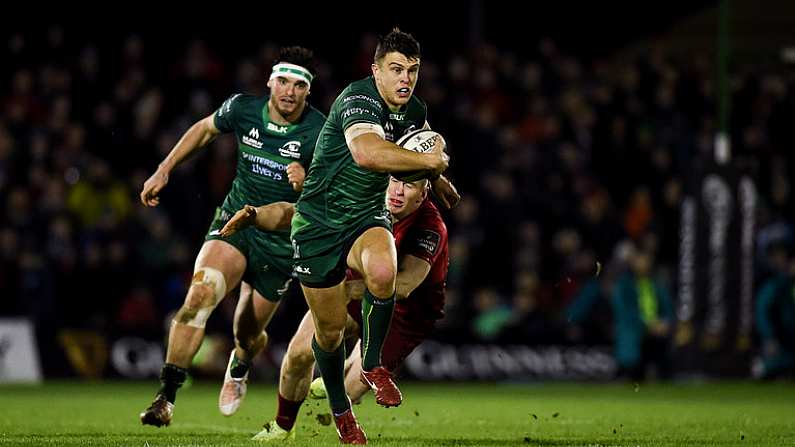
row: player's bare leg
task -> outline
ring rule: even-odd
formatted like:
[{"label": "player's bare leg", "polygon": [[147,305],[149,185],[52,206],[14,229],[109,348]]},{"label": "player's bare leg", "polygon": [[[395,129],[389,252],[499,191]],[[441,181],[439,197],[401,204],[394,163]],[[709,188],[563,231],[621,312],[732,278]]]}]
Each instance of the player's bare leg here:
[{"label": "player's bare leg", "polygon": [[192,281],[184,302],[174,318],[169,335],[166,361],[161,371],[161,387],[151,405],[139,416],[144,425],[168,426],[171,420],[176,393],[186,379],[187,370],[200,346],[204,336],[204,326],[212,311],[229,291],[239,283],[246,266],[246,259],[235,247],[223,241],[211,240],[204,243],[196,259]]},{"label": "player's bare leg", "polygon": [[265,329],[278,308],[279,302],[273,302],[266,299],[248,284],[243,282],[240,289],[240,296],[236,307],[233,325],[235,344],[235,349],[231,353],[219,399],[219,409],[223,415],[230,416],[238,410],[246,393],[248,373],[252,361],[263,349],[267,345],[268,337]]},{"label": "player's bare leg", "polygon": [[295,334],[288,345],[288,349],[282,362],[280,375],[277,413],[276,418],[264,424],[264,429],[254,436],[253,440],[263,442],[277,442],[295,438],[295,423],[301,406],[307,395],[313,373],[315,361],[312,351],[311,342],[314,335],[314,328],[311,313],[307,312],[303,318]]},{"label": "player's bare leg", "polygon": [[339,437],[342,443],[363,444],[367,443],[365,434],[357,422],[351,409],[350,402],[345,392],[344,383],[344,365],[345,359],[344,332],[347,319],[347,300],[343,281],[337,285],[329,288],[312,288],[303,286],[304,294],[311,311],[315,330],[315,334],[311,342],[314,356],[325,382],[331,409],[333,413]]},{"label": "player's bare leg", "polygon": [[362,367],[361,366],[360,345],[361,341],[358,341],[353,351],[346,361],[345,387],[350,399],[354,402],[360,402],[362,398],[370,389],[369,385],[364,384],[361,380]]},{"label": "player's bare leg", "polygon": [[279,395],[293,401],[303,401],[307,395],[310,383],[312,379],[315,361],[312,351],[311,344],[314,333],[314,325],[311,313],[307,312],[300,324],[296,333],[290,341],[287,352],[281,366],[281,371],[279,385]]},{"label": "player's bare leg", "polygon": [[362,366],[361,381],[370,387],[374,392],[377,403],[385,407],[398,406],[402,401],[402,395],[392,379],[391,373],[381,365],[381,351],[388,332],[394,307],[395,284],[397,271],[397,256],[393,235],[386,228],[375,227],[367,230],[355,241],[347,257],[348,265],[362,274],[367,287],[362,302]]}]

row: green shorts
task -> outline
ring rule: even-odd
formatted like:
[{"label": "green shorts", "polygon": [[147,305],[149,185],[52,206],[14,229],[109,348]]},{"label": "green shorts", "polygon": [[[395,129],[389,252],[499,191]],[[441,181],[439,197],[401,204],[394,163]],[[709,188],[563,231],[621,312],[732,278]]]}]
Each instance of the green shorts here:
[{"label": "green shorts", "polygon": [[[216,240],[227,242],[236,248],[246,258],[247,264],[242,279],[269,301],[278,302],[286,293],[293,278],[292,271],[292,258],[288,256],[273,256],[268,253],[262,237],[263,232],[253,227],[247,228],[228,237],[222,237],[218,232],[235,213],[222,208],[217,208],[215,216],[205,237],[205,241]],[[284,244],[289,244],[285,239]]]},{"label": "green shorts", "polygon": [[347,266],[347,256],[351,247],[358,237],[367,230],[374,227],[382,227],[392,232],[391,219],[386,215],[380,214],[361,221],[345,230],[331,230],[325,226],[314,223],[308,221],[296,211],[293,217],[291,238],[294,252],[293,263],[293,272],[302,285],[313,288],[328,288],[339,284],[345,277]]}]

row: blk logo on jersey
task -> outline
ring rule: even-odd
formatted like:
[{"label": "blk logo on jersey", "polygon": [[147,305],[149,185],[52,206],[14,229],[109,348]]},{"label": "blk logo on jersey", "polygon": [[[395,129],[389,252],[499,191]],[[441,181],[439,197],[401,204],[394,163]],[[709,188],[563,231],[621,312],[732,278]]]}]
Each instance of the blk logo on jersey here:
[{"label": "blk logo on jersey", "polygon": [[294,140],[295,141],[290,141],[284,144],[279,150],[280,155],[287,158],[292,158],[299,159],[301,155],[300,153],[301,143],[300,141]]},{"label": "blk logo on jersey", "polygon": [[280,126],[270,122],[268,122],[267,125],[267,130],[276,133],[282,134],[286,134],[288,130],[288,126]]}]

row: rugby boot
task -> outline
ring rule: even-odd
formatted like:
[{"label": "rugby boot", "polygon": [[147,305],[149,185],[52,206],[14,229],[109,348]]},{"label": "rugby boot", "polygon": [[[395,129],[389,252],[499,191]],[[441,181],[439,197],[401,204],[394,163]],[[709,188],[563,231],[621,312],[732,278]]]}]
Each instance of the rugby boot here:
[{"label": "rugby boot", "polygon": [[358,423],[352,410],[350,409],[338,416],[336,414],[334,417],[338,435],[341,444],[353,444],[362,445],[367,444],[367,439],[364,432]]},{"label": "rugby boot", "polygon": [[361,382],[371,388],[375,395],[376,402],[385,407],[392,407],[400,405],[402,401],[402,395],[393,380],[390,372],[381,365],[369,371],[362,371],[360,377]]},{"label": "rugby boot", "polygon": [[170,424],[173,414],[174,404],[166,400],[162,395],[158,395],[149,407],[144,412],[140,413],[140,420],[143,425],[152,425],[157,427],[166,426]]},{"label": "rugby boot", "polygon": [[231,367],[235,351],[233,350],[230,356],[226,371],[224,381],[219,396],[218,406],[221,413],[225,416],[231,416],[238,410],[246,394],[247,388],[248,371],[242,378],[235,378],[231,376]]}]

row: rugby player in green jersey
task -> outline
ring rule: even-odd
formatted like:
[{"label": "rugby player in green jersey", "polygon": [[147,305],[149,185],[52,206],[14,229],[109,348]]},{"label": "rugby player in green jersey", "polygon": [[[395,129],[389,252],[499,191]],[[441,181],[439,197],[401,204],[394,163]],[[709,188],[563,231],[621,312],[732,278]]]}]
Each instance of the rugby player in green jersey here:
[{"label": "rugby player in green jersey", "polygon": [[381,349],[393,314],[397,263],[395,243],[391,233],[391,219],[385,203],[385,195],[391,173],[426,170],[437,184],[443,181],[439,176],[449,163],[441,139],[429,154],[406,150],[392,143],[405,133],[427,126],[426,105],[413,95],[420,66],[420,50],[418,42],[408,34],[395,29],[379,40],[372,67],[372,76],[350,84],[336,99],[320,134],[303,192],[295,206],[291,236],[294,252],[294,272],[300,281],[316,327],[312,349],[326,386],[341,443],[365,444],[366,436],[353,415],[344,384],[345,348],[343,338],[347,315],[347,298],[344,281],[347,267],[361,274],[366,285],[362,306],[362,381],[373,389],[377,403],[387,407],[401,404],[402,397],[389,372],[381,363]]},{"label": "rugby player in green jersey", "polygon": [[187,370],[203,339],[205,325],[212,311],[225,296],[242,282],[234,325],[236,348],[231,354],[224,386],[218,403],[223,414],[233,414],[245,390],[249,362],[267,343],[266,328],[292,278],[292,251],[288,231],[266,233],[253,229],[224,238],[218,232],[236,211],[248,203],[265,204],[280,201],[295,201],[303,187],[306,167],[310,164],[317,139],[326,117],[306,103],[315,71],[311,51],[300,47],[289,47],[282,50],[268,81],[269,95],[260,97],[238,94],[229,97],[215,113],[194,124],[180,139],[152,176],[144,184],[139,197],[145,206],[158,206],[160,192],[166,185],[173,168],[222,133],[235,133],[238,146],[237,172],[230,191],[217,212],[195,262],[193,278],[183,304],[176,314],[170,329],[166,359],[160,375],[161,386],[153,402],[140,416],[143,424],[161,426],[170,424],[177,390],[186,379]]}]

